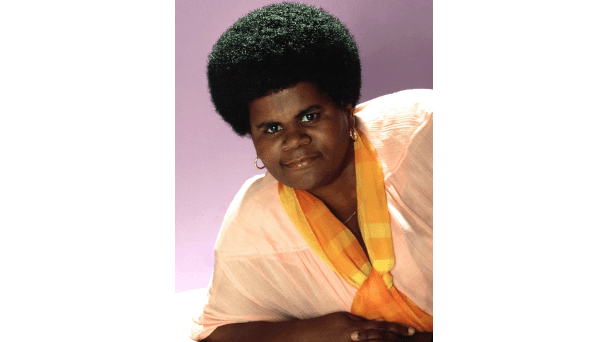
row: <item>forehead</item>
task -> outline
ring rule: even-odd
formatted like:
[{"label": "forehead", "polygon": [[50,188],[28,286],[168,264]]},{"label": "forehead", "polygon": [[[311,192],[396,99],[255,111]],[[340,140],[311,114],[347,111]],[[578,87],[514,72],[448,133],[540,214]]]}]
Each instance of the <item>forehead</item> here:
[{"label": "forehead", "polygon": [[261,97],[252,101],[249,107],[251,125],[268,120],[277,120],[290,118],[298,114],[303,110],[309,107],[317,105],[322,107],[334,104],[328,95],[320,93],[318,89],[315,85],[305,82],[301,82],[292,87]]}]

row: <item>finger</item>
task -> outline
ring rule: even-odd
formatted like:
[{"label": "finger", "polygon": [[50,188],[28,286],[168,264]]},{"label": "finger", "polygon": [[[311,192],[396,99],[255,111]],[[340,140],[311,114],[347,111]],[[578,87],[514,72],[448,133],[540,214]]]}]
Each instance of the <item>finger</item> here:
[{"label": "finger", "polygon": [[365,342],[379,341],[392,342],[405,341],[405,337],[402,335],[394,333],[389,331],[377,330],[362,330],[351,333],[351,340],[356,341],[367,341]]},{"label": "finger", "polygon": [[390,332],[404,336],[409,336],[413,335],[416,331],[413,327],[410,327],[402,324],[391,322],[375,320],[376,321],[368,321],[361,325],[361,330],[365,329],[390,331]]}]

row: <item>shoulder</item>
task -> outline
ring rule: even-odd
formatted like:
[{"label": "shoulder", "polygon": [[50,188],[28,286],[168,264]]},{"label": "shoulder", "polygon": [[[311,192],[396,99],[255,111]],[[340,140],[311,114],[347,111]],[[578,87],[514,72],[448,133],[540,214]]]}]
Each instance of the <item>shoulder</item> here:
[{"label": "shoulder", "polygon": [[428,113],[432,113],[432,97],[433,93],[432,89],[411,89],[385,95],[368,101],[358,105],[355,112],[359,116],[367,120],[372,120],[387,119],[387,117],[402,116],[413,118],[423,116]]},{"label": "shoulder", "polygon": [[381,162],[385,175],[393,170],[401,161],[410,142],[422,128],[432,120],[433,111],[432,100],[432,89],[416,89],[414,90],[406,90],[383,96],[358,105],[355,111],[357,119],[357,126],[368,138],[375,149]]},{"label": "shoulder", "polygon": [[278,194],[278,182],[267,172],[265,175],[258,175],[247,180],[235,196],[228,209],[222,224],[215,247],[216,256],[220,254],[225,257],[255,255],[292,250],[306,247],[306,243],[298,235],[289,218],[283,210]]}]

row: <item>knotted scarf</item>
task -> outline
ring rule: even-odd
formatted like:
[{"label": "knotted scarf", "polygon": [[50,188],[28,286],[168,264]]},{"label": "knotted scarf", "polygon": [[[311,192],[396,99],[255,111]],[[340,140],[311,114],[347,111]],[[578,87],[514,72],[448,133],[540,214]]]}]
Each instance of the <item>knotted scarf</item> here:
[{"label": "knotted scarf", "polygon": [[373,147],[362,132],[358,131],[359,138],[354,141],[355,157],[357,202],[358,212],[357,216],[362,236],[371,260],[371,265],[362,247],[348,228],[331,213],[324,203],[306,191],[291,188],[280,183],[278,186],[279,196],[284,209],[303,238],[318,256],[348,283],[358,289],[355,295],[351,308],[351,313],[371,320],[378,319],[405,324],[422,331],[432,331],[433,319],[402,293],[393,284],[393,278],[390,272],[394,265],[394,258],[389,215],[384,187],[382,168]]}]

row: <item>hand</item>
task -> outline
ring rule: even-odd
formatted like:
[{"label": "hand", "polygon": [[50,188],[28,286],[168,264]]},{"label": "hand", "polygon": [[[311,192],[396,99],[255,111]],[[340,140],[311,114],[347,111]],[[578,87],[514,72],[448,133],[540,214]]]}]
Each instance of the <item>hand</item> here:
[{"label": "hand", "polygon": [[414,333],[414,329],[404,325],[397,323],[381,321],[371,321],[347,312],[338,312],[310,319],[300,321],[298,329],[300,331],[298,341],[328,342],[375,341],[379,342],[400,341],[411,341],[411,337]]}]

